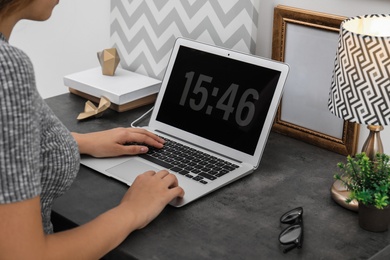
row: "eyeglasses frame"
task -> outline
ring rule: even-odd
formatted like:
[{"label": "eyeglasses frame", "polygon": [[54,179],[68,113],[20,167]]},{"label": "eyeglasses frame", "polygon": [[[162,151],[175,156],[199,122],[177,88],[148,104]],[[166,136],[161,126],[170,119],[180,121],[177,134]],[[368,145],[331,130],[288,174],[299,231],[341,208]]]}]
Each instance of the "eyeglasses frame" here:
[{"label": "eyeglasses frame", "polygon": [[[304,229],[303,220],[303,208],[301,207],[297,207],[285,213],[281,216],[280,221],[283,224],[290,224],[290,226],[289,226],[284,229],[283,229],[279,235],[279,240],[280,244],[285,245],[291,245],[283,250],[283,253],[286,253],[290,251],[295,248],[299,248],[298,249],[302,248],[303,242],[303,232],[304,234],[303,227]],[[297,227],[299,226],[301,230],[301,231],[298,237],[292,241],[288,242],[282,242],[281,239],[282,235],[284,235],[287,230],[292,229]],[[299,213],[297,216],[292,219],[287,221],[282,219],[286,216],[293,211],[298,211]]]}]

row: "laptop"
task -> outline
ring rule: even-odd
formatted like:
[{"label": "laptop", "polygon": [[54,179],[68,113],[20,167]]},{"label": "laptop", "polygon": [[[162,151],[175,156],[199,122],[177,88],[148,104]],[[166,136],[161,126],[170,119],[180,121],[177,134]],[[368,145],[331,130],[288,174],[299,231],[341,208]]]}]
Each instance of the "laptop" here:
[{"label": "laptop", "polygon": [[[87,156],[82,156],[82,164],[108,176],[130,185],[139,174],[149,170],[159,170],[166,169],[177,176],[180,186],[185,190],[185,197],[172,200],[169,204],[176,207],[183,206],[249,174],[258,168],[278,106],[289,69],[287,64],[179,37],[175,42],[147,129],[168,140],[163,149],[169,149],[169,155],[161,155],[157,149],[151,149],[151,154],[113,158],[94,158]],[[200,162],[198,156],[202,157]]]}]

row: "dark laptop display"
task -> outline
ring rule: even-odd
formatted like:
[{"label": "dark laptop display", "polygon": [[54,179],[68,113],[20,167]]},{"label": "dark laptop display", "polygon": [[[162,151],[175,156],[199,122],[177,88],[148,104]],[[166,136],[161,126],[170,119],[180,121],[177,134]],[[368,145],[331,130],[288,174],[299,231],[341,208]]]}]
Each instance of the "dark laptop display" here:
[{"label": "dark laptop display", "polygon": [[267,115],[280,75],[280,71],[243,62],[233,59],[181,46],[176,57],[176,61],[169,79],[156,120],[164,123],[249,154],[253,155]]}]

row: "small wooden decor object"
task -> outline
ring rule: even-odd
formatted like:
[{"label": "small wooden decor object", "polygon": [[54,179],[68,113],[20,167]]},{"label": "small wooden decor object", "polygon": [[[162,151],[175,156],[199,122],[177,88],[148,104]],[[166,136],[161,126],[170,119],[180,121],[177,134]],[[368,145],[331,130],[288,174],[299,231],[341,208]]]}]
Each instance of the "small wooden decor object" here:
[{"label": "small wooden decor object", "polygon": [[81,120],[89,118],[93,116],[96,117],[100,117],[106,109],[110,107],[111,101],[104,97],[103,96],[100,100],[99,105],[97,108],[92,102],[88,100],[85,105],[84,112],[80,113],[78,117],[76,118],[79,120]]},{"label": "small wooden decor object", "polygon": [[97,53],[97,56],[99,61],[102,68],[102,74],[108,76],[114,76],[117,67],[120,61],[120,58],[116,49],[117,48],[112,48],[110,49],[106,49],[102,51]]}]

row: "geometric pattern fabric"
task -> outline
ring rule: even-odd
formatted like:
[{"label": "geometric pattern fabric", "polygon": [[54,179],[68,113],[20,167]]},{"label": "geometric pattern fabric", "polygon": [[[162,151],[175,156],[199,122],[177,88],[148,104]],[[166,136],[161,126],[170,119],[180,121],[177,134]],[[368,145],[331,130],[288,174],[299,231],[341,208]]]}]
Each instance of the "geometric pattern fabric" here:
[{"label": "geometric pattern fabric", "polygon": [[231,49],[254,54],[256,49],[256,41],[258,25],[260,0],[130,0],[111,0],[110,25],[110,38],[112,47],[117,48],[121,61],[121,67],[133,71],[158,79],[162,79],[176,37],[183,37],[201,41]]},{"label": "geometric pattern fabric", "polygon": [[[337,116],[348,121],[368,125],[390,125],[390,76],[390,15],[367,15],[350,18],[342,22],[341,27],[337,52],[328,105],[330,111]],[[386,24],[388,30],[386,35],[378,36],[372,36],[357,33],[353,28],[356,25],[366,24],[366,21],[373,21],[373,19],[377,19]]]}]

